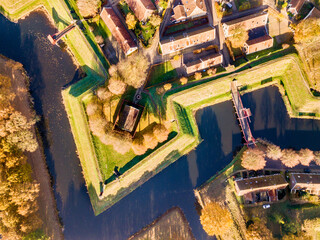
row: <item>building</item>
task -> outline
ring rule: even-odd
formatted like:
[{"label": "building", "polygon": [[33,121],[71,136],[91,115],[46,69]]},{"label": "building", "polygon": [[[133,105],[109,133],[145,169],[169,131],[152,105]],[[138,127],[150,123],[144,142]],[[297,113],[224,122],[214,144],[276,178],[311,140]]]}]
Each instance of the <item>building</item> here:
[{"label": "building", "polygon": [[244,45],[244,51],[246,54],[250,54],[255,52],[267,49],[273,46],[273,38],[266,34],[260,37],[250,40],[246,41],[246,42]]},{"label": "building", "polygon": [[223,63],[223,56],[221,53],[217,53],[214,49],[213,51],[206,51],[202,53],[204,54],[192,54],[193,56],[183,60],[183,64],[186,70],[187,74],[191,74],[191,73],[209,68]]},{"label": "building", "polygon": [[320,11],[315,7],[313,7],[311,11],[309,13],[304,19],[313,18],[320,18]]},{"label": "building", "polygon": [[306,0],[291,0],[289,4],[288,3],[287,11],[293,14],[293,15],[297,15],[301,9],[304,4]]},{"label": "building", "polygon": [[235,180],[235,188],[237,196],[243,196],[245,203],[250,203],[261,202],[265,201],[272,202],[278,201],[278,191],[287,188],[288,184],[282,174],[276,174],[274,175],[262,176],[249,178],[245,179]]},{"label": "building", "polygon": [[116,122],[114,126],[114,130],[120,132],[122,131],[127,132],[134,136],[137,127],[143,111],[144,107],[140,106],[136,104],[127,102],[128,101],[123,101],[123,102],[119,111]]},{"label": "building", "polygon": [[139,21],[145,21],[151,16],[154,11],[156,11],[156,7],[154,5],[151,0],[126,0],[127,3],[130,8],[134,13],[136,17],[137,17]]},{"label": "building", "polygon": [[215,39],[215,29],[212,27],[208,25],[196,29],[192,29],[169,36],[162,37],[160,41],[160,45],[163,56],[164,55],[176,52],[184,49],[204,43],[211,41]]},{"label": "building", "polygon": [[126,55],[128,55],[137,50],[137,45],[131,36],[126,28],[122,23],[120,19],[111,7],[103,7],[102,11],[101,11],[100,15],[102,19],[105,23],[108,28],[117,41],[123,51]]},{"label": "building", "polygon": [[180,4],[177,5],[173,7],[173,14],[171,18],[173,20],[178,22],[184,20],[188,18],[192,18],[199,17],[205,15],[206,15],[207,11],[205,0],[181,0]]},{"label": "building", "polygon": [[294,193],[297,191],[301,190],[309,192],[311,194],[320,195],[320,174],[308,173],[291,173],[290,176],[290,184],[291,192]]},{"label": "building", "polygon": [[266,12],[261,12],[253,14],[244,17],[235,19],[227,22],[224,22],[222,25],[224,34],[226,38],[231,36],[232,35],[232,31],[237,28],[242,27],[247,31],[251,29],[257,28],[259,27],[266,26],[268,19],[268,13]]}]

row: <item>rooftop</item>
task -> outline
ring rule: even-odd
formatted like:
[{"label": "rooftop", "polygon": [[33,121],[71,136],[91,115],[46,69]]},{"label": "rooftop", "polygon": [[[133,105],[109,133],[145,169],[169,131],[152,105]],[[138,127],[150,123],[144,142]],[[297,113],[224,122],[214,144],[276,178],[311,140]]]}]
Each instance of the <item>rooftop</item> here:
[{"label": "rooftop", "polygon": [[297,183],[310,184],[320,184],[320,174],[310,173],[291,173],[290,176],[294,177]]},{"label": "rooftop", "polygon": [[225,22],[224,23],[230,26],[230,25],[234,25],[242,22],[256,18],[262,16],[267,15],[268,13],[264,11],[263,11],[249,15],[239,18],[238,18]]},{"label": "rooftop", "polygon": [[273,186],[284,186],[288,184],[283,176],[284,175],[278,174],[274,175],[262,176],[250,178],[238,180],[235,181],[235,183],[238,187],[240,191],[252,189],[250,190],[257,190],[270,187]]},{"label": "rooftop", "polygon": [[252,45],[267,41],[268,40],[272,39],[273,38],[268,35],[265,35],[254,39],[249,40],[246,42],[248,45]]},{"label": "rooftop", "polygon": [[213,59],[221,55],[220,53],[217,53],[215,49],[211,49],[211,50],[204,51],[198,54],[188,53],[184,55],[183,63],[188,67],[202,62],[203,61],[210,60],[208,59]]}]

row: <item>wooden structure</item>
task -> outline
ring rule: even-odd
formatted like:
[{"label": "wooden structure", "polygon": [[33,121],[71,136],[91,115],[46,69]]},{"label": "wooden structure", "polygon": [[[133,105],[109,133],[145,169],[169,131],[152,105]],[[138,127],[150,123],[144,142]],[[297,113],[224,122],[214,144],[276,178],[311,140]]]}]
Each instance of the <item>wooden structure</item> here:
[{"label": "wooden structure", "polygon": [[240,125],[243,136],[247,146],[249,147],[253,147],[256,145],[256,141],[252,135],[251,130],[249,125],[251,113],[250,109],[244,108],[242,102],[241,97],[236,84],[236,81],[232,81],[231,84],[231,89],[232,99]]}]

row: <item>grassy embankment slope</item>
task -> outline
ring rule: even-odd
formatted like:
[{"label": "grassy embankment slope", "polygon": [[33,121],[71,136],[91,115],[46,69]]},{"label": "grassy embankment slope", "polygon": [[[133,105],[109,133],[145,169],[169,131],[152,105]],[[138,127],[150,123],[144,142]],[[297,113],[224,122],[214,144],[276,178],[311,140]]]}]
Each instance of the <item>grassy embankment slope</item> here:
[{"label": "grassy embankment slope", "polygon": [[[311,109],[318,108],[318,103],[310,94],[303,80],[304,73],[300,71],[300,64],[299,59],[294,55],[282,58],[269,63],[262,64],[259,68],[255,68],[221,78],[169,96],[165,99],[167,119],[178,119],[173,130],[179,132],[176,137],[139,162],[120,177],[120,181],[114,181],[109,183],[105,186],[102,198],[98,199],[98,194],[101,190],[100,188],[99,169],[94,165],[95,159],[94,149],[87,151],[90,144],[91,134],[87,131],[75,136],[79,152],[84,152],[80,156],[92,203],[96,214],[100,213],[104,210],[111,206],[171,163],[197,146],[200,140],[200,138],[193,113],[196,109],[230,99],[230,82],[233,78],[237,78],[239,84],[248,89],[254,89],[276,83],[280,86],[280,80],[284,83],[292,108],[288,109],[292,116],[297,115],[297,111],[302,112],[307,112]],[[73,127],[77,126],[78,129],[87,129],[87,124],[84,109],[80,108],[71,110],[77,115],[69,116],[74,122]],[[287,106],[289,106],[289,101],[285,99]],[[77,83],[72,87],[77,89]],[[284,90],[280,88],[284,95]]]}]

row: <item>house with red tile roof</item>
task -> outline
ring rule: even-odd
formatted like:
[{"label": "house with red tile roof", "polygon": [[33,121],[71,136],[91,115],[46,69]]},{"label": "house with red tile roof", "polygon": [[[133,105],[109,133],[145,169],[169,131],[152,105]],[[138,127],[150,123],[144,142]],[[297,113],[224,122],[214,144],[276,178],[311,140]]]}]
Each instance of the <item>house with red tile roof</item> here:
[{"label": "house with red tile roof", "polygon": [[173,8],[173,14],[171,18],[175,21],[180,22],[178,21],[184,20],[190,18],[199,17],[204,15],[208,12],[207,11],[205,0],[181,0],[181,4],[179,4],[174,7]]},{"label": "house with red tile roof", "polygon": [[287,11],[293,14],[293,15],[297,15],[301,9],[306,0],[291,0],[289,4],[288,3]]},{"label": "house with red tile roof", "polygon": [[137,17],[139,21],[146,21],[152,14],[152,13],[156,11],[156,7],[155,6],[152,2],[151,0],[126,0],[127,3],[130,8],[134,13],[136,17]]},{"label": "house with red tile roof", "polygon": [[273,38],[266,34],[266,35],[246,41],[243,48],[246,54],[250,54],[255,52],[267,49],[272,47],[273,45]]},{"label": "house with red tile roof", "polygon": [[127,29],[122,23],[120,19],[111,7],[103,7],[103,8],[100,14],[101,18],[105,23],[108,28],[117,41],[123,51],[126,55],[128,55],[137,50],[137,45],[129,33]]},{"label": "house with red tile roof", "polygon": [[215,28],[212,27],[208,25],[206,25],[199,28],[187,30],[187,31],[177,33],[169,36],[165,36],[160,39],[160,45],[163,56],[164,55],[172,53],[191,47],[211,41],[215,39]]},{"label": "house with red tile roof", "polygon": [[304,19],[313,18],[320,18],[320,11],[315,7],[313,7],[311,11],[309,13]]}]

